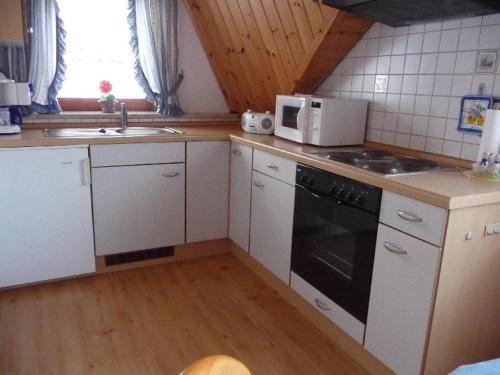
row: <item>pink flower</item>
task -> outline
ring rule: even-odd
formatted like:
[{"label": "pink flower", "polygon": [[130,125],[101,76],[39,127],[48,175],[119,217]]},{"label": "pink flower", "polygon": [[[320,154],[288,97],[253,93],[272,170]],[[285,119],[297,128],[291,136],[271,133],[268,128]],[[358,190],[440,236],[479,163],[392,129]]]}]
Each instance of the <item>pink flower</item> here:
[{"label": "pink flower", "polygon": [[99,83],[99,85],[100,91],[105,94],[109,93],[112,89],[112,85],[109,81],[105,80],[104,80]]}]

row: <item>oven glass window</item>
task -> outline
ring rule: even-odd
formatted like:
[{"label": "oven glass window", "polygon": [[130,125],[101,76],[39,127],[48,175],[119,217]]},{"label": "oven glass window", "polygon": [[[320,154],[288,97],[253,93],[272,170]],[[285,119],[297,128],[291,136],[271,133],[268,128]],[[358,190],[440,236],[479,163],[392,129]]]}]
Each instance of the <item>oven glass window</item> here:
[{"label": "oven glass window", "polygon": [[298,113],[300,109],[300,107],[290,106],[285,105],[284,107],[283,105],[283,115],[282,126],[289,128],[296,129],[298,128],[297,119]]}]

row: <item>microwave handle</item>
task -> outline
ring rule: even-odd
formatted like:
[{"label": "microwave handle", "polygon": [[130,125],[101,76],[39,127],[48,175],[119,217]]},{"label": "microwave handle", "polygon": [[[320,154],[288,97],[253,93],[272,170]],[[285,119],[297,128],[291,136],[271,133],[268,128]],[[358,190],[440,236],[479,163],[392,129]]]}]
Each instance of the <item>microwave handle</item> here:
[{"label": "microwave handle", "polygon": [[306,108],[306,104],[304,101],[301,106],[297,114],[297,125],[298,129],[303,133],[301,134],[305,134],[304,129],[307,125],[306,124],[305,114]]}]

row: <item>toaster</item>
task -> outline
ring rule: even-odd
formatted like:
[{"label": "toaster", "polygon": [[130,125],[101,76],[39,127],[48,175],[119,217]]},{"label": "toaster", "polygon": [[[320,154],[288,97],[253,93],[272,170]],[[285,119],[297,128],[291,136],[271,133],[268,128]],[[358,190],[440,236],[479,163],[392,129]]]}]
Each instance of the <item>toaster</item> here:
[{"label": "toaster", "polygon": [[254,112],[249,110],[242,115],[241,122],[242,128],[247,132],[251,133],[262,134],[274,134],[274,115],[267,111],[263,113]]}]

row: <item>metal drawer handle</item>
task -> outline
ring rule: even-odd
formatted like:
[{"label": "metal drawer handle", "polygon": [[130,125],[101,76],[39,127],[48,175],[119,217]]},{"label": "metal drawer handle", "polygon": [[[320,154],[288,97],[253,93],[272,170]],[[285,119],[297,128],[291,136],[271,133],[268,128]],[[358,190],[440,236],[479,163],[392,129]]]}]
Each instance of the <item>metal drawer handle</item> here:
[{"label": "metal drawer handle", "polygon": [[257,187],[261,188],[265,186],[264,184],[257,181],[254,181],[254,185]]},{"label": "metal drawer handle", "polygon": [[232,153],[235,155],[239,155],[238,156],[242,155],[242,153],[239,149],[235,149],[233,151],[232,149]]},{"label": "metal drawer handle", "polygon": [[391,252],[402,255],[407,254],[407,251],[401,248],[400,247],[390,243],[390,242],[385,241],[383,244],[386,249]]},{"label": "metal drawer handle", "polygon": [[314,299],[316,300],[314,300],[317,307],[325,311],[330,311],[330,308],[323,302],[317,298]]},{"label": "metal drawer handle", "polygon": [[410,213],[400,210],[398,210],[397,213],[398,216],[403,219],[407,221],[416,222],[422,222],[423,220],[422,218],[417,216],[414,214]]},{"label": "metal drawer handle", "polygon": [[161,177],[169,178],[176,177],[180,175],[180,174],[181,173],[177,172],[170,173],[165,172],[161,174],[163,176]]},{"label": "metal drawer handle", "polygon": [[276,170],[280,168],[276,165],[270,163],[269,162],[266,166],[271,169],[272,169]]}]

